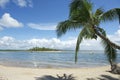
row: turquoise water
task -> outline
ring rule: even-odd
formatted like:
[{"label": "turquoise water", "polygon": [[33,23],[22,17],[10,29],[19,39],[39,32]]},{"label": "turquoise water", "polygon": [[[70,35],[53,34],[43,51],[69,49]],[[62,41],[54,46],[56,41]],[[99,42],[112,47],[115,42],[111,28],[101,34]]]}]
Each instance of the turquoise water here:
[{"label": "turquoise water", "polygon": [[[107,60],[106,56],[105,56],[103,51],[96,51],[92,52],[90,51],[80,51],[78,55],[78,61],[75,65],[74,60],[74,51],[70,51],[54,52],[25,52],[21,51],[19,52],[0,52],[0,64],[2,65],[9,66],[22,67],[39,68],[72,68],[87,67],[91,67],[102,66],[109,65],[108,61]],[[117,62],[120,62],[120,54],[119,54],[120,52],[118,52]]]}]

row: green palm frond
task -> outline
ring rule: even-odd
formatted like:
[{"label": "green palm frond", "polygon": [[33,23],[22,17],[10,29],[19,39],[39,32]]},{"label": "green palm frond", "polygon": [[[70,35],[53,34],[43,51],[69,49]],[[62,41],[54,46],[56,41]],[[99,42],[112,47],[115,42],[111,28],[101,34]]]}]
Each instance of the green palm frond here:
[{"label": "green palm frond", "polygon": [[59,37],[63,34],[65,34],[67,30],[74,29],[81,28],[81,24],[75,21],[65,20],[67,21],[60,22],[57,26],[57,30],[56,30],[58,38]]},{"label": "green palm frond", "polygon": [[104,13],[104,10],[102,8],[98,8],[95,13],[95,16],[99,17],[100,15]]},{"label": "green palm frond", "polygon": [[83,23],[83,22],[87,22],[90,18],[90,15],[92,7],[92,3],[91,3],[87,0],[73,0],[73,1],[70,6],[70,11],[69,18],[73,20],[76,20]]},{"label": "green palm frond", "polygon": [[[116,59],[116,55],[117,57],[116,50],[108,41],[107,41],[103,39],[101,39],[101,42],[104,48],[106,56],[107,56],[109,62],[117,60]],[[106,37],[106,33],[105,33],[104,29],[100,28],[98,28],[99,33],[103,35],[105,37]]]},{"label": "green palm frond", "polygon": [[95,12],[95,14],[94,12],[91,18],[92,21],[90,21],[94,24],[93,25],[99,26],[101,20],[101,16],[104,12],[105,11],[101,8],[98,8]]},{"label": "green palm frond", "polygon": [[104,21],[111,21],[117,19],[119,19],[120,22],[120,8],[115,8],[113,9],[112,9],[106,12],[102,15],[101,14],[101,19]]},{"label": "green palm frond", "polygon": [[116,49],[111,46],[108,42],[102,39],[102,43],[105,49],[105,53],[108,59],[108,61],[115,61],[116,59],[117,54],[116,53]]},{"label": "green palm frond", "polygon": [[84,9],[91,11],[92,11],[93,4],[88,0],[73,0],[70,5],[70,13],[72,13],[72,12],[77,10]]},{"label": "green palm frond", "polygon": [[73,0],[70,5],[70,13],[71,13],[76,10],[82,7],[83,3],[83,0]]},{"label": "green palm frond", "polygon": [[75,62],[77,62],[77,57],[80,46],[80,42],[81,43],[83,39],[96,39],[97,37],[94,33],[96,32],[93,32],[91,27],[86,26],[86,27],[83,28],[79,34],[77,40],[75,52]]},{"label": "green palm frond", "polygon": [[79,46],[83,39],[85,31],[84,32],[84,28],[79,34],[77,40],[75,52],[75,64],[77,62],[78,58],[78,56]]}]

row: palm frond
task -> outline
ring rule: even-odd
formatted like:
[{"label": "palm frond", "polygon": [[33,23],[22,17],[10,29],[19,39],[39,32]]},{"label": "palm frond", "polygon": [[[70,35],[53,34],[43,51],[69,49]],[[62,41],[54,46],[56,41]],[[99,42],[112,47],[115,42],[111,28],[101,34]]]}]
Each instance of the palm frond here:
[{"label": "palm frond", "polygon": [[70,13],[74,12],[73,11],[78,9],[81,8],[83,4],[83,0],[73,0],[70,5]]},{"label": "palm frond", "polygon": [[77,40],[75,52],[75,64],[77,62],[78,52],[80,47],[80,43],[81,43],[83,39],[96,39],[98,37],[94,34],[96,33],[92,31],[94,30],[90,29],[92,28],[90,27],[86,25],[85,27],[84,25],[84,27],[79,34]]},{"label": "palm frond", "polygon": [[102,39],[102,43],[105,49],[105,53],[108,59],[108,61],[111,61],[109,62],[114,61],[116,60],[117,53],[116,55],[116,49],[111,46],[108,42]]},{"label": "palm frond", "polygon": [[102,8],[98,8],[95,13],[95,16],[99,17],[100,15],[104,13],[104,10]]},{"label": "palm frond", "polygon": [[92,3],[91,3],[87,0],[73,0],[73,1],[70,6],[70,11],[69,18],[73,20],[76,20],[80,22],[86,22],[90,19],[90,15],[92,7]]},{"label": "palm frond", "polygon": [[[105,49],[105,54],[106,54],[109,61],[112,61],[110,60],[115,61],[116,57],[116,49],[108,42],[107,41],[107,40],[102,39],[101,42]],[[98,27],[97,30],[99,33],[106,37],[106,31],[105,33],[104,29]]]},{"label": "palm frond", "polygon": [[94,3],[90,2],[90,0],[83,0],[84,5],[89,13],[89,10],[91,12],[93,8],[93,4]]},{"label": "palm frond", "polygon": [[101,8],[99,8],[93,13],[92,13],[91,17],[91,21],[93,24],[94,25],[99,26],[101,20],[101,16],[104,12],[105,11]]},{"label": "palm frond", "polygon": [[120,21],[120,8],[115,8],[113,9],[112,9],[106,12],[102,15],[101,14],[101,19],[104,21],[109,21],[117,19],[119,19],[119,23]]},{"label": "palm frond", "polygon": [[84,35],[84,28],[79,34],[77,40],[75,52],[75,64],[77,62],[78,58],[78,56],[79,46],[83,39]]},{"label": "palm frond", "polygon": [[65,34],[67,30],[80,28],[82,25],[79,23],[75,21],[65,20],[67,21],[60,22],[57,26],[57,30],[56,30],[58,38],[59,37],[64,34]]},{"label": "palm frond", "polygon": [[70,5],[70,13],[72,13],[74,11],[86,8],[86,9],[91,11],[93,6],[93,4],[88,0],[73,0]]}]

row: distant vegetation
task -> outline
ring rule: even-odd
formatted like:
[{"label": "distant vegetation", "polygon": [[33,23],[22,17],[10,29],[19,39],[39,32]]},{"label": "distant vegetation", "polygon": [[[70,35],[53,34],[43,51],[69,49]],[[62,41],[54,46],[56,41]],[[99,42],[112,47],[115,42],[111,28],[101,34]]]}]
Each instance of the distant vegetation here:
[{"label": "distant vegetation", "polygon": [[55,49],[48,48],[42,47],[43,48],[38,47],[34,47],[28,50],[31,51],[61,51],[57,49]]}]

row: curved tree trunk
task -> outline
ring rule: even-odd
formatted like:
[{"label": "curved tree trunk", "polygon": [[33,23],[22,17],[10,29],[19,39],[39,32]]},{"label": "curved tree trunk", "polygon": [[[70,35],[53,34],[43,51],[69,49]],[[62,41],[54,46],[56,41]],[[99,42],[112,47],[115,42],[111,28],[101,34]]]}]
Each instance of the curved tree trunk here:
[{"label": "curved tree trunk", "polygon": [[112,46],[115,48],[120,50],[120,46],[112,42],[106,37],[101,34],[97,31],[97,27],[93,26],[93,28],[96,34],[101,38],[106,41]]}]

